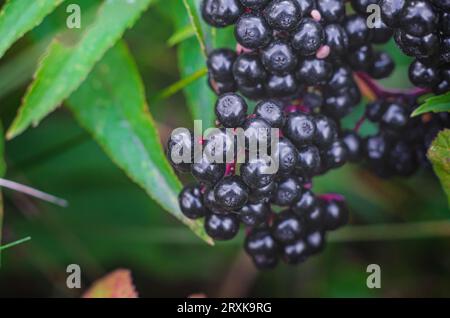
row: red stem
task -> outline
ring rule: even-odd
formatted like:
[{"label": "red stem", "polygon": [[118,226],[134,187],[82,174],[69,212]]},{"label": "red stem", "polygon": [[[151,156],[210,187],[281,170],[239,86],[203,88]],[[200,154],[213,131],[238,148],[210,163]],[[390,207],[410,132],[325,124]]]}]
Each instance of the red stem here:
[{"label": "red stem", "polygon": [[319,198],[328,202],[333,201],[337,201],[341,202],[345,201],[345,197],[342,195],[333,193],[329,193],[327,194],[323,194],[319,196]]},{"label": "red stem", "polygon": [[367,74],[363,72],[355,72],[355,74],[360,80],[364,82],[371,91],[375,94],[377,98],[400,97],[409,97],[416,98],[423,95],[431,92],[431,89],[419,88],[417,87],[409,89],[395,89],[385,88],[378,83]]}]

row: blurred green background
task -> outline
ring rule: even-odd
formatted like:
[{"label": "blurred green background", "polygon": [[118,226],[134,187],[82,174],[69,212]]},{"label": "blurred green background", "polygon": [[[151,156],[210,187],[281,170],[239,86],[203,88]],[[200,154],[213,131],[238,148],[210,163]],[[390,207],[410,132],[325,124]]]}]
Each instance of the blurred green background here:
[{"label": "blurred green background", "polygon": [[[449,212],[445,195],[431,170],[422,171],[413,178],[383,181],[361,167],[349,165],[318,179],[314,185],[316,192],[338,192],[346,195],[352,214],[351,225],[332,236],[324,253],[297,267],[280,266],[273,272],[256,272],[242,250],[242,236],[229,243],[220,243],[213,247],[207,245],[155,203],[117,167],[110,160],[84,130],[80,128],[67,108],[60,108],[37,127],[6,143],[7,179],[23,183],[64,198],[70,202],[69,208],[59,208],[4,189],[4,205],[5,213],[3,243],[31,235],[32,241],[3,252],[0,273],[0,297],[79,297],[82,290],[70,290],[65,287],[66,266],[73,263],[81,265],[84,290],[94,281],[115,268],[130,268],[140,296],[149,297],[175,296],[182,297],[201,292],[209,296],[313,297],[407,297],[450,296],[450,233]],[[182,22],[174,23],[172,10],[176,8],[178,14],[187,17],[179,0],[161,0],[152,5],[125,37],[144,81],[150,109],[156,121],[164,144],[171,129],[182,126],[192,127],[192,120],[182,91],[166,99],[153,100],[162,90],[180,79],[177,48],[166,43]],[[14,117],[40,57],[53,33],[63,26],[67,15],[64,4],[34,30],[16,44],[0,62],[0,114],[4,127],[8,127]],[[406,74],[409,60],[401,55],[393,42],[384,47],[396,58],[397,72],[383,84],[390,87],[405,87],[409,85]],[[371,290],[366,287],[366,267],[374,262],[382,268],[382,289]],[[84,13],[82,22],[86,24],[95,16],[95,0],[78,0]],[[363,111],[363,104],[345,121],[351,127]],[[67,31],[67,38],[76,39],[80,31]],[[374,130],[366,124],[362,130],[366,135]],[[207,86],[206,80],[203,76],[195,85]],[[231,30],[223,30],[225,37]]]}]

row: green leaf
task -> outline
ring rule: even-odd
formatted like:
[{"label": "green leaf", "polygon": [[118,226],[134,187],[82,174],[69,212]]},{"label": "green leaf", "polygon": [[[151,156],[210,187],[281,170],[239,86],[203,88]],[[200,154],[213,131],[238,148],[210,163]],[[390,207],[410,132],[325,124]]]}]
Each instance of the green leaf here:
[{"label": "green leaf", "polygon": [[21,133],[32,124],[37,125],[45,116],[51,112],[75,91],[86,78],[94,66],[103,56],[122,36],[126,29],[132,26],[141,14],[154,0],[109,0],[103,2],[96,20],[86,31],[78,43],[73,47],[69,47],[57,41],[53,42],[38,68],[35,79],[29,88],[24,98],[18,114],[8,132],[6,137],[10,139]]},{"label": "green leaf", "polygon": [[436,113],[441,112],[450,112],[450,92],[447,93],[442,95],[436,96],[431,97],[426,99],[424,103],[417,108],[412,114],[412,117],[420,115],[425,113],[432,112]]},{"label": "green leaf", "polygon": [[61,4],[65,0],[8,0],[0,13],[0,59],[15,41],[21,38],[24,34],[40,24],[45,17]]},{"label": "green leaf", "polygon": [[176,32],[169,38],[167,42],[170,47],[172,47],[184,41],[185,40],[195,36],[195,30],[192,26],[191,24],[190,24],[180,29]]},{"label": "green leaf", "polygon": [[181,190],[182,186],[166,159],[155,124],[147,108],[143,84],[134,61],[123,44],[119,44],[108,52],[104,58],[97,66],[86,82],[69,98],[68,103],[75,116],[82,126],[88,130],[112,160],[134,181],[147,191],[149,195],[165,209],[191,228],[200,237],[212,244],[210,238],[205,234],[202,222],[189,220],[181,214],[178,203],[178,194]]},{"label": "green leaf", "polygon": [[9,243],[2,246],[0,246],[0,252],[5,250],[9,248],[11,248],[24,243],[31,240],[31,237],[25,237],[25,238]]},{"label": "green leaf", "polygon": [[441,131],[433,142],[431,146],[428,151],[428,157],[433,164],[433,168],[436,174],[439,178],[441,182],[442,186],[447,196],[450,207],[450,129],[446,129]]}]

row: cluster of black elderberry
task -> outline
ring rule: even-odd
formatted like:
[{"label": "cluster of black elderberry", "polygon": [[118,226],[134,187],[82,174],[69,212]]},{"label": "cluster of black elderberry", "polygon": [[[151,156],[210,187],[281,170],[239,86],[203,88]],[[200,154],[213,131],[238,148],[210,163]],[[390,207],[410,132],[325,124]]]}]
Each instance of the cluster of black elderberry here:
[{"label": "cluster of black elderberry", "polygon": [[364,145],[364,156],[373,171],[380,176],[385,178],[395,176],[409,176],[415,173],[419,167],[428,165],[428,161],[426,155],[427,150],[440,130],[450,127],[450,117],[448,113],[428,114],[426,116],[415,118],[410,118],[411,114],[417,106],[415,103],[409,104],[404,99],[396,98],[387,100],[383,99],[377,100],[367,105],[366,112],[366,117],[371,121],[378,124],[379,128],[379,132],[375,135],[366,138]]},{"label": "cluster of black elderberry", "polygon": [[[367,105],[365,117],[379,126],[377,135],[362,138],[356,130],[342,130],[340,122],[361,100],[361,94],[354,76],[378,79],[388,77],[394,69],[394,62],[387,53],[375,50],[372,45],[386,43],[395,34],[395,39],[404,52],[417,58],[410,68],[411,81],[418,86],[432,87],[437,93],[450,90],[448,64],[449,0],[363,0],[350,1],[355,13],[347,16],[345,0],[203,0],[201,4],[202,16],[207,23],[220,28],[234,25],[237,44],[236,51],[221,48],[210,51],[207,62],[210,87],[219,95],[215,108],[219,128],[212,134],[195,141],[190,131],[180,131],[172,134],[168,144],[169,159],[177,171],[192,173],[199,184],[186,186],[179,195],[180,208],[185,216],[192,219],[205,218],[205,231],[215,240],[230,240],[237,235],[241,226],[246,226],[245,249],[259,269],[274,268],[280,259],[290,264],[297,264],[320,251],[324,247],[326,233],[347,224],[349,215],[343,196],[334,194],[316,195],[311,191],[313,177],[342,166],[347,162],[365,162],[383,178],[395,175],[408,176],[427,162],[425,152],[438,130],[450,125],[450,115],[437,114],[411,119],[409,114],[418,106],[411,96],[389,96]],[[269,173],[271,162],[258,153],[255,158],[249,154],[251,138],[268,145],[270,156],[278,159],[279,165],[276,173]],[[382,9],[382,20],[375,20],[373,29],[369,27],[367,7],[377,3]],[[248,114],[248,105],[243,97],[259,101],[252,114]],[[279,129],[279,139],[274,148],[269,130]],[[236,139],[239,128],[245,132],[245,143],[240,147]],[[184,162],[173,161],[172,153],[191,160]],[[196,160],[197,145],[203,149]],[[242,163],[238,160],[239,154],[244,154]]]},{"label": "cluster of black elderberry", "polygon": [[[180,207],[185,216],[194,219],[205,217],[205,230],[215,240],[229,240],[237,235],[241,222],[249,230],[245,245],[246,250],[252,257],[258,268],[271,268],[277,264],[279,257],[288,263],[299,263],[311,255],[321,250],[324,244],[326,231],[334,230],[346,223],[348,218],[348,212],[342,197],[335,195],[315,196],[311,190],[311,178],[330,169],[339,167],[347,161],[348,153],[345,143],[340,139],[338,125],[331,119],[322,115],[293,111],[276,100],[265,100],[258,103],[253,114],[247,115],[248,107],[246,101],[237,94],[227,93],[219,97],[215,107],[217,117],[222,129],[200,141],[194,141],[188,132],[174,133],[169,140],[169,159],[172,152],[189,151],[194,153],[194,142],[202,142],[203,150],[200,161],[191,163],[172,164],[180,171],[190,171],[200,184],[185,187],[180,196]],[[279,163],[276,171],[268,173],[271,162],[259,155],[252,157],[248,154],[249,142],[245,142],[241,150],[232,143],[234,136],[233,131],[241,127],[247,138],[256,138],[259,143],[270,139],[269,132],[272,128],[278,128],[281,137],[275,147],[270,149],[272,158],[277,158]],[[224,159],[232,148],[233,163],[219,163],[209,160],[210,155],[219,152]],[[229,167],[233,165],[240,151],[248,152],[235,174]],[[231,134],[226,132],[225,128],[231,129]],[[277,209],[287,209],[276,213]]]},{"label": "cluster of black elderberry", "polygon": [[439,94],[450,90],[450,2],[446,0],[381,0],[380,3],[382,19],[387,25],[395,30],[395,40],[398,45],[405,54],[416,58],[409,68],[409,76],[412,83],[417,86],[431,88]]},{"label": "cluster of black elderberry", "polygon": [[354,0],[353,5],[358,12],[347,16],[345,2],[341,0],[273,0],[269,1],[205,0],[202,4],[203,17],[210,24],[217,27],[223,27],[235,24],[235,36],[240,47],[239,54],[229,49],[217,49],[211,52],[208,59],[209,82],[214,91],[219,94],[238,91],[246,97],[253,99],[274,98],[295,98],[302,95],[312,87],[323,92],[324,98],[323,112],[339,119],[349,113],[353,107],[359,103],[361,95],[352,75],[352,71],[363,71],[378,79],[389,76],[395,67],[393,61],[387,53],[374,50],[372,45],[388,42],[393,32],[380,20],[370,29],[367,24],[365,4]]}]

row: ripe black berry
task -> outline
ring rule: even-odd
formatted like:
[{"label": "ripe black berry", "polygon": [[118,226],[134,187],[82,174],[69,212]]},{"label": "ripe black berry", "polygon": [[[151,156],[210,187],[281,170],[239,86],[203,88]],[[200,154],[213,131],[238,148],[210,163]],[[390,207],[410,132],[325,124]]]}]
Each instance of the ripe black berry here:
[{"label": "ripe black berry", "polygon": [[239,17],[242,13],[243,9],[239,1],[240,0],[203,0],[201,8],[202,16],[205,21],[209,24],[215,27],[225,27],[234,24]]},{"label": "ripe black berry", "polygon": [[185,129],[181,129],[173,132],[168,140],[167,153],[168,158],[173,167],[178,171],[183,172],[189,172],[193,161],[194,153],[194,145],[193,134],[189,130]]},{"label": "ripe black berry", "polygon": [[325,27],[325,32],[326,36],[325,44],[329,46],[331,55],[335,57],[344,55],[347,51],[349,43],[348,36],[345,30],[338,24],[330,24]]},{"label": "ripe black berry", "polygon": [[288,264],[296,265],[297,264],[304,262],[308,257],[308,251],[306,242],[303,240],[298,240],[294,242],[284,246],[282,252],[282,259]]},{"label": "ripe black berry", "polygon": [[361,160],[362,152],[362,141],[360,136],[356,133],[352,131],[345,131],[342,136],[342,140],[345,145],[347,149],[347,157],[350,162],[357,162]]},{"label": "ripe black berry", "polygon": [[325,84],[329,80],[333,73],[333,65],[329,61],[322,59],[310,58],[306,58],[300,62],[296,75],[299,82],[309,85],[320,85]]},{"label": "ripe black berry", "polygon": [[428,1],[420,0],[415,0],[411,1],[407,1],[401,12],[399,17],[400,21],[400,27],[407,33],[416,36],[423,36],[431,32],[435,31],[436,26],[438,21],[438,17],[434,10],[432,6]]},{"label": "ripe black berry", "polygon": [[221,124],[225,127],[234,128],[240,125],[244,122],[247,115],[247,111],[248,107],[244,99],[240,96],[232,93],[228,93],[220,96],[217,101],[215,107],[216,116]]},{"label": "ripe black berry", "polygon": [[393,59],[386,52],[378,51],[379,52],[375,52],[373,58],[373,62],[369,69],[368,68],[368,73],[375,79],[382,79],[387,77],[392,74],[393,70],[394,70],[395,66]]},{"label": "ripe black berry", "polygon": [[341,140],[336,140],[338,141],[333,142],[331,146],[325,151],[324,152],[322,156],[322,160],[326,167],[326,168],[330,169],[334,169],[340,167],[346,163],[347,159],[347,149],[345,145]]},{"label": "ripe black berry", "polygon": [[297,84],[295,78],[293,74],[289,74],[285,75],[270,75],[266,84],[266,89],[268,96],[272,97],[276,97],[289,96],[294,94],[297,90]]},{"label": "ripe black berry", "polygon": [[322,205],[324,210],[324,219],[325,229],[328,231],[335,230],[348,223],[349,215],[348,209],[344,201],[332,199],[331,200],[323,201]]},{"label": "ripe black berry", "polygon": [[237,211],[240,221],[244,224],[251,227],[255,227],[266,222],[268,217],[271,212],[270,207],[267,203],[261,202],[251,203],[246,204],[243,208]]},{"label": "ripe black berry", "polygon": [[277,152],[273,157],[278,157],[279,161],[279,175],[287,175],[293,171],[297,164],[298,160],[298,153],[296,147],[286,138],[281,138],[278,143]]},{"label": "ripe black berry", "polygon": [[241,176],[246,185],[253,189],[258,189],[263,188],[268,185],[274,180],[275,174],[270,171],[271,168],[267,160],[259,159],[253,159],[249,162],[244,164],[240,167]]},{"label": "ripe black berry", "polygon": [[236,40],[243,46],[250,49],[254,49],[261,48],[269,44],[272,38],[272,33],[270,27],[262,16],[253,14],[243,14],[239,19],[236,24],[235,33]]},{"label": "ripe black berry", "polygon": [[417,86],[422,87],[432,87],[438,84],[440,80],[439,73],[437,69],[431,66],[427,66],[419,60],[416,60],[410,65],[409,70],[409,77],[412,83]]},{"label": "ripe black berry", "polygon": [[390,103],[386,108],[383,115],[382,114],[381,123],[382,125],[390,129],[397,130],[401,129],[405,127],[407,123],[409,118],[409,114],[406,108],[402,105],[398,103]]},{"label": "ripe black berry", "polygon": [[329,145],[336,140],[338,133],[338,129],[335,121],[328,117],[321,115],[315,117],[316,131],[314,139],[314,143],[320,147],[328,146]]},{"label": "ripe black berry", "polygon": [[187,217],[191,219],[197,219],[205,216],[208,212],[207,208],[203,204],[202,194],[200,186],[191,185],[185,187],[182,191],[179,196],[179,200],[180,208],[183,214]]},{"label": "ripe black berry", "polygon": [[371,38],[372,34],[371,29],[368,28],[366,19],[362,16],[354,14],[347,17],[344,26],[345,30],[347,33],[349,41],[349,46],[355,48],[368,44],[368,43]]},{"label": "ripe black berry", "polygon": [[297,59],[290,46],[287,42],[280,40],[275,40],[262,50],[261,59],[263,64],[268,71],[274,74],[283,75],[289,73],[294,70],[297,64]]},{"label": "ripe black berry", "polygon": [[274,100],[266,100],[258,103],[255,108],[254,113],[260,118],[264,119],[268,123],[269,123],[271,127],[277,128],[281,128],[284,124],[285,120],[285,117],[283,112],[282,105],[278,102]]},{"label": "ripe black berry", "polygon": [[304,231],[304,226],[297,217],[288,211],[284,211],[279,214],[276,218],[273,225],[272,235],[278,242],[282,244],[286,244],[294,242],[296,239],[300,238]]},{"label": "ripe black berry", "polygon": [[310,145],[306,145],[298,148],[298,160],[296,168],[297,173],[303,176],[313,176],[318,172],[321,165],[321,159],[319,150],[316,146]]},{"label": "ripe black berry", "polygon": [[288,206],[292,205],[296,201],[297,201],[301,194],[302,189],[300,184],[296,178],[292,177],[287,177],[278,182],[278,186],[274,193],[272,197],[272,201],[275,205],[282,206]]},{"label": "ripe black berry", "polygon": [[292,206],[292,210],[296,215],[301,217],[307,213],[308,213],[314,210],[317,205],[317,200],[314,194],[309,190],[305,190],[302,194],[297,202]]},{"label": "ripe black berry", "polygon": [[225,163],[216,163],[212,162],[212,160],[207,158],[207,156],[203,156],[202,160],[193,164],[192,167],[192,175],[200,182],[209,185],[213,185],[219,181],[223,177],[225,173]]},{"label": "ripe black berry", "polygon": [[384,23],[388,26],[392,28],[394,28],[398,27],[400,23],[399,19],[406,2],[406,0],[394,0],[396,1],[388,0],[383,0],[379,3],[381,10],[381,16],[383,20]]},{"label": "ripe black berry", "polygon": [[232,68],[237,56],[235,52],[229,49],[216,49],[211,52],[208,56],[207,64],[210,75],[215,81],[225,82],[226,81],[233,81],[233,77]]},{"label": "ripe black berry", "polygon": [[307,247],[307,251],[309,255],[313,255],[318,253],[322,251],[325,245],[325,232],[319,229],[310,232],[306,235],[305,240]]},{"label": "ripe black berry", "polygon": [[250,53],[245,53],[240,55],[236,60],[233,67],[233,73],[235,78],[238,83],[247,85],[260,83],[266,79],[267,75],[265,70],[261,62],[258,54]]},{"label": "ripe black berry", "polygon": [[298,147],[313,142],[314,137],[316,133],[316,127],[314,119],[315,118],[310,115],[302,113],[292,113],[288,115],[283,131],[286,136]]},{"label": "ripe black berry", "polygon": [[287,31],[291,30],[297,26],[300,21],[302,14],[301,9],[298,4],[295,0],[272,0],[265,9],[264,12],[265,17],[268,23],[274,30],[283,31]]},{"label": "ripe black berry", "polygon": [[326,23],[333,23],[340,22],[344,19],[345,15],[345,4],[343,0],[321,0],[316,2],[318,11],[320,12],[322,17]]},{"label": "ripe black berry", "polygon": [[231,214],[216,214],[212,213],[212,214],[206,216],[205,221],[205,229],[207,234],[212,238],[216,240],[230,240],[236,236],[239,230],[239,221],[235,215]]},{"label": "ripe black berry", "polygon": [[216,200],[223,209],[232,211],[241,209],[248,201],[248,189],[241,177],[235,176],[230,176],[224,178],[216,184],[214,189],[214,193]]},{"label": "ripe black berry", "polygon": [[291,42],[292,47],[302,56],[309,56],[314,55],[323,43],[325,38],[325,33],[322,25],[318,22],[310,18],[304,18],[300,24],[294,32]]},{"label": "ripe black berry", "polygon": [[347,59],[349,65],[351,66],[353,70],[360,71],[365,71],[367,72],[372,67],[373,63],[373,50],[371,45],[365,45],[351,51]]},{"label": "ripe black berry", "polygon": [[277,254],[278,249],[278,245],[272,235],[268,230],[264,229],[259,229],[251,232],[247,237],[244,244],[245,249],[249,255],[266,255],[273,256]]}]

